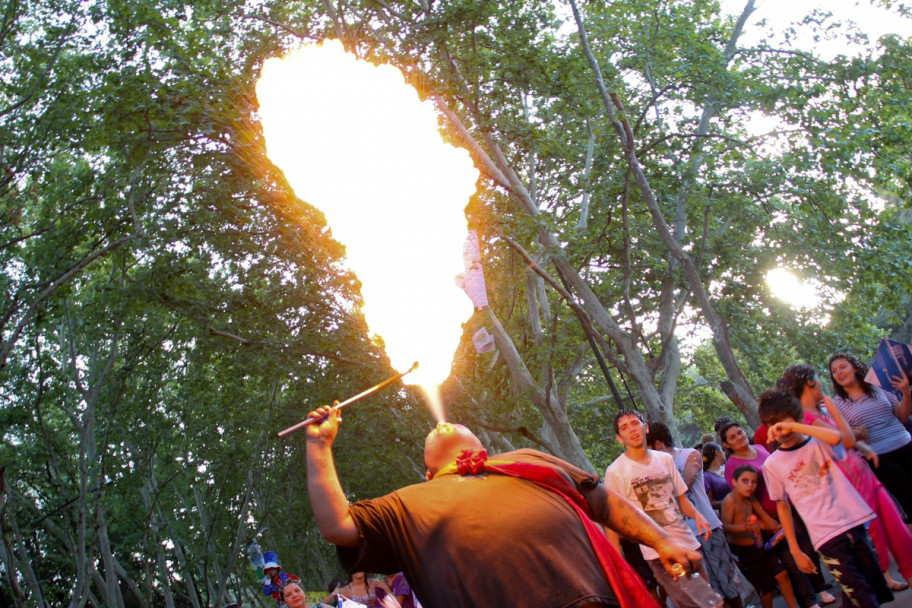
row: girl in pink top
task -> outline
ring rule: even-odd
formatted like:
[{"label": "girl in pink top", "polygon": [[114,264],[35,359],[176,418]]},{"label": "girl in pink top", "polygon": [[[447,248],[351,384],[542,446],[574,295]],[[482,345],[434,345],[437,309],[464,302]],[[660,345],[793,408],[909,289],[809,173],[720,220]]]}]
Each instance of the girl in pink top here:
[{"label": "girl in pink top", "polygon": [[722,426],[719,431],[722,445],[731,451],[726,462],[725,473],[725,478],[730,487],[734,487],[733,480],[733,471],[740,466],[746,464],[753,466],[760,473],[757,488],[754,495],[759,501],[764,510],[773,518],[778,520],[778,514],[775,502],[769,498],[762,476],[762,467],[769,454],[765,447],[758,445],[751,444],[749,437],[741,426],[734,422]]},{"label": "girl in pink top", "polygon": [[[856,440],[854,433],[828,397],[822,394],[820,379],[811,365],[799,364],[788,367],[777,383],[777,388],[791,392],[800,400],[805,413],[805,424],[835,428],[842,434],[842,442],[847,450],[847,458],[836,463],[877,516],[869,525],[869,532],[875,547],[881,569],[890,588],[895,591],[907,589],[912,582],[912,535],[903,520],[892,497],[863,459],[868,458],[877,466],[877,454],[864,442]],[[906,582],[892,580],[888,572],[889,566],[888,545]]]}]

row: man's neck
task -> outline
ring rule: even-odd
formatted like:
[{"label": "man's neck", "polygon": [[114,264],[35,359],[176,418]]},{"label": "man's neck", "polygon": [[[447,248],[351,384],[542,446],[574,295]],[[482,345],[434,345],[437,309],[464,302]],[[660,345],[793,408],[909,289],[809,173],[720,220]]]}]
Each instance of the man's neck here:
[{"label": "man's neck", "polygon": [[639,447],[626,446],[625,454],[630,459],[638,462],[645,463],[649,461],[649,455],[646,447],[644,445]]}]

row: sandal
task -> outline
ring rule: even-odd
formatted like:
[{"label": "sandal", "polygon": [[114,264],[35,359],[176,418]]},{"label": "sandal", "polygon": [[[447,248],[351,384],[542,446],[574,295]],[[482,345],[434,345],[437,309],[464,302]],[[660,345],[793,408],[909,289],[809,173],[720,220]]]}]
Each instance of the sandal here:
[{"label": "sandal", "polygon": [[826,605],[831,604],[836,602],[836,597],[824,590],[819,592],[819,596],[822,604]]},{"label": "sandal", "polygon": [[896,581],[892,581],[888,587],[893,591],[903,591],[909,588],[909,584],[905,582]]}]

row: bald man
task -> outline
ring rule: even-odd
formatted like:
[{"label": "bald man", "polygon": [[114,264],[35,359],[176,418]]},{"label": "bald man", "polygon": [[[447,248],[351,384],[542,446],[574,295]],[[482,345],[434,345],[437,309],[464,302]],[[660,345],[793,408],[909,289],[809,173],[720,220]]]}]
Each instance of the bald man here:
[{"label": "bald man", "polygon": [[408,486],[382,497],[349,504],[338,480],[331,448],[339,429],[340,413],[325,405],[308,415],[321,420],[307,428],[308,492],[317,524],[324,538],[337,546],[339,559],[346,571],[403,572],[425,608],[506,607],[575,608],[611,606],[648,606],[632,588],[642,583],[626,578],[626,564],[604,567],[606,539],[595,521],[633,540],[654,547],[671,573],[688,572],[701,555],[680,545],[627,500],[604,487],[598,477],[552,456],[533,450],[518,450],[487,459],[480,440],[463,425],[442,423],[426,438],[424,458],[427,482]]}]

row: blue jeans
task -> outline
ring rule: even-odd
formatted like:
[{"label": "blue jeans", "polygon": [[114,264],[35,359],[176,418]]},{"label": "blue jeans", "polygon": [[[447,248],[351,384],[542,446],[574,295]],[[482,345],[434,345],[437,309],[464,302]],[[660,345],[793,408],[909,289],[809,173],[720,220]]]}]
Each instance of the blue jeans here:
[{"label": "blue jeans", "polygon": [[842,607],[878,608],[881,602],[888,602],[894,599],[881,572],[875,555],[869,544],[866,531],[863,526],[859,525],[841,534],[822,545],[819,550],[824,562],[842,589]]}]

